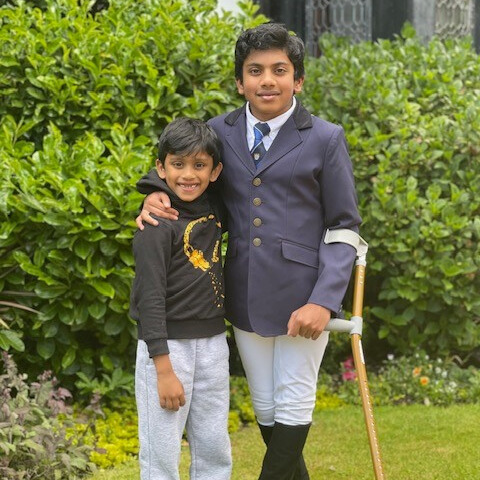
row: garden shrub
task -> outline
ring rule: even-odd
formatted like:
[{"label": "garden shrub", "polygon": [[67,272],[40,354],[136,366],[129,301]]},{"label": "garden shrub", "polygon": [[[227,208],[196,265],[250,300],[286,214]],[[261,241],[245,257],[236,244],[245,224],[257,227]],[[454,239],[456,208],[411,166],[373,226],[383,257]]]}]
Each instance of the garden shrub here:
[{"label": "garden shrub", "polygon": [[247,381],[244,376],[230,376],[230,412],[237,412],[240,424],[245,424],[255,422],[255,416],[251,400]]},{"label": "garden shrub", "polygon": [[33,374],[50,367],[62,379],[82,371],[84,384],[103,373],[112,377],[116,368],[131,370],[133,366],[135,326],[128,316],[130,283],[133,277],[133,259],[130,246],[135,227],[133,220],[141,201],[134,187],[135,181],[154,164],[156,137],[168,122],[181,114],[205,119],[238,105],[239,99],[234,93],[233,46],[240,29],[262,20],[253,18],[256,8],[250,3],[243,3],[244,12],[235,16],[215,12],[215,0],[136,1],[118,0],[94,14],[89,9],[92,3],[85,0],[45,0],[40,2],[13,0],[0,7],[0,153],[2,163],[0,194],[0,291],[19,290],[35,293],[36,297],[26,299],[27,304],[42,312],[37,318],[19,311],[9,312],[8,330],[0,325],[1,347],[25,352],[17,356],[23,371]]},{"label": "garden shrub", "polygon": [[[391,354],[388,359],[384,361],[378,371],[368,373],[368,382],[373,400],[376,405],[422,404],[440,406],[447,406],[465,403],[473,404],[480,402],[480,370],[472,366],[463,368],[450,358],[432,358],[423,351],[418,351],[414,354],[396,357]],[[326,384],[327,390],[349,404],[360,404],[360,398],[356,375],[346,376],[344,368],[344,374],[335,377],[330,384]]]},{"label": "garden shrub", "polygon": [[378,324],[378,336],[386,339],[395,351],[406,354],[420,347],[434,354],[456,352],[464,353],[478,347],[480,339],[478,324],[480,317],[480,187],[480,62],[469,39],[433,40],[423,45],[408,24],[394,41],[382,40],[351,45],[347,41],[326,35],[321,40],[322,58],[308,60],[306,80],[302,99],[314,113],[344,126],[352,157],[363,224],[360,233],[369,243],[365,312],[370,325]]},{"label": "garden shrub", "polygon": [[90,454],[90,461],[100,468],[106,468],[123,463],[137,456],[138,450],[137,410],[134,395],[121,397],[112,403],[110,407],[102,408],[101,415],[95,419],[95,428],[90,428],[89,418],[85,416],[80,409],[76,416],[78,420],[73,428],[67,429],[67,434],[74,438],[79,436],[83,437],[85,442],[93,448]]},{"label": "garden shrub", "polygon": [[[133,190],[136,179],[154,164],[156,136],[172,118],[183,114],[205,119],[240,105],[233,79],[233,45],[240,30],[263,21],[252,3],[242,3],[242,14],[217,14],[214,0],[135,1],[119,0],[94,13],[86,0],[10,1],[0,6],[0,234],[0,291],[24,291],[37,295],[22,302],[42,312],[39,316],[11,309],[0,325],[0,349],[14,349],[23,371],[35,374],[49,367],[62,379],[79,373],[83,390],[90,390],[96,378],[113,379],[115,370],[132,370],[135,327],[127,315],[133,263],[130,245],[135,226],[133,220],[142,198]],[[352,45],[328,35],[322,36],[322,58],[307,60],[307,79],[301,99],[315,114],[344,125],[353,158],[363,224],[361,233],[370,244],[365,315],[379,335],[401,353],[421,346],[433,354],[468,351],[479,345],[480,291],[479,263],[480,211],[480,63],[468,40],[434,40],[424,46],[407,26],[399,39]]]},{"label": "garden shrub", "polygon": [[[2,352],[3,372],[0,376],[0,478],[14,480],[31,480],[40,478],[62,480],[71,480],[85,476],[93,471],[95,465],[88,459],[93,448],[87,444],[82,436],[69,437],[66,432],[66,428],[75,428],[72,418],[64,415],[67,412],[66,402],[71,396],[69,391],[56,385],[56,381],[50,372],[45,372],[39,377],[37,382],[27,383],[25,374],[19,374],[14,361],[6,352]],[[58,416],[64,414],[63,420]]]},{"label": "garden shrub", "polygon": [[318,386],[316,393],[315,411],[334,409],[339,408],[347,404],[337,393],[333,392],[331,388],[324,384],[320,383]]}]

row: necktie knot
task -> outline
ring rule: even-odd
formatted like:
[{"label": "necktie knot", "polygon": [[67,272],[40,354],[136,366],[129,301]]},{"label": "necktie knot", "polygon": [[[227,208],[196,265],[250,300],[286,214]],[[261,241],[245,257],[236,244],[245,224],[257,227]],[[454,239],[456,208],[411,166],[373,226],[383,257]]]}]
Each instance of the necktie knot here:
[{"label": "necktie knot", "polygon": [[269,123],[265,123],[259,122],[255,124],[254,128],[255,136],[257,136],[257,132],[259,132],[261,135],[260,139],[261,138],[266,135],[270,132],[270,128],[268,124]]},{"label": "necktie knot", "polygon": [[263,137],[270,132],[270,128],[268,123],[257,122],[254,126],[254,143],[253,147],[251,151],[254,161],[256,168],[266,152],[265,146],[263,144]]}]

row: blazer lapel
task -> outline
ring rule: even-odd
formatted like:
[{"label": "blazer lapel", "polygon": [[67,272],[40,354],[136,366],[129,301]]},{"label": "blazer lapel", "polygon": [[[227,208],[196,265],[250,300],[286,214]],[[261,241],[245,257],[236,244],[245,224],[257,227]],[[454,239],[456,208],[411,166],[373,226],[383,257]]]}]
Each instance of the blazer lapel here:
[{"label": "blazer lapel", "polygon": [[312,127],[312,123],[311,114],[303,107],[297,98],[297,104],[295,109],[291,116],[281,128],[275,139],[256,170],[253,160],[249,151],[246,139],[246,104],[242,107],[235,110],[226,116],[225,121],[227,125],[225,138],[228,143],[244,166],[254,175],[262,171],[277,161],[299,145],[303,141],[300,131],[304,129],[308,129]]},{"label": "blazer lapel", "polygon": [[292,117],[290,117],[281,128],[274,140],[272,144],[259,164],[257,171],[258,172],[262,171],[270,166],[286,155],[303,141]]},{"label": "blazer lapel", "polygon": [[227,123],[225,139],[239,159],[250,172],[255,176],[256,170],[251,154],[248,149],[248,146],[246,138],[246,126],[245,105],[243,107],[234,111],[226,117],[225,122]]},{"label": "blazer lapel", "polygon": [[291,116],[281,128],[275,139],[259,165],[258,171],[264,170],[294,149],[302,142],[305,136],[301,134],[301,130],[311,129],[313,124],[311,114],[302,106],[301,102],[297,99],[297,104]]}]

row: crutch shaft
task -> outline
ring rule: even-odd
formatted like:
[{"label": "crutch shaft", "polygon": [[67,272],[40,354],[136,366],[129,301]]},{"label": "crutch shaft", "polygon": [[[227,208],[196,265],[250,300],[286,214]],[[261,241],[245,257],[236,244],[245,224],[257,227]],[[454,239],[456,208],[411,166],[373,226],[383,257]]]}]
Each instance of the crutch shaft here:
[{"label": "crutch shaft", "polygon": [[[373,414],[373,409],[368,384],[364,358],[360,334],[352,333],[351,340],[352,350],[362,404],[362,405],[369,443],[371,456],[376,480],[384,480],[385,477],[381,460],[377,431]],[[357,263],[355,269],[355,276],[352,315],[356,317],[362,317],[363,304],[365,281],[365,263]]]},{"label": "crutch shaft", "polygon": [[357,264],[355,268],[354,286],[353,301],[352,311],[352,315],[362,317],[363,305],[364,292],[365,286],[365,271],[366,267],[362,264]]},{"label": "crutch shaft", "polygon": [[385,477],[381,460],[379,444],[377,431],[373,414],[373,409],[368,384],[360,335],[354,333],[351,337],[352,350],[359,388],[369,444],[372,461],[376,480],[384,480]]}]

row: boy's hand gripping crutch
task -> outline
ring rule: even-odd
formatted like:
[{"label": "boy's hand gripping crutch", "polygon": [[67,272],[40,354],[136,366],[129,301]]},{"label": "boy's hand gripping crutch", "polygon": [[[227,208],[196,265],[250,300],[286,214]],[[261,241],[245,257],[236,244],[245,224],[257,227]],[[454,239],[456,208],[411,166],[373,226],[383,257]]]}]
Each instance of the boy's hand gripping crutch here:
[{"label": "boy's hand gripping crutch", "polygon": [[378,438],[374,419],[371,399],[367,379],[364,356],[361,341],[363,319],[362,315],[365,277],[366,259],[368,245],[357,233],[347,229],[339,229],[337,230],[327,230],[325,237],[325,243],[347,243],[355,248],[357,252],[355,271],[352,316],[350,320],[336,319],[331,319],[324,330],[333,331],[348,332],[351,336],[351,343],[355,367],[357,374],[364,415],[369,442],[372,461],[376,480],[384,480],[385,477],[381,460]]}]

